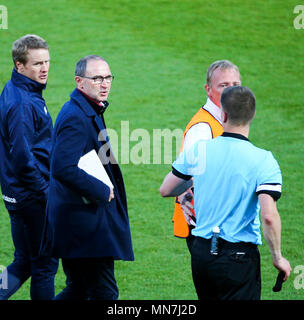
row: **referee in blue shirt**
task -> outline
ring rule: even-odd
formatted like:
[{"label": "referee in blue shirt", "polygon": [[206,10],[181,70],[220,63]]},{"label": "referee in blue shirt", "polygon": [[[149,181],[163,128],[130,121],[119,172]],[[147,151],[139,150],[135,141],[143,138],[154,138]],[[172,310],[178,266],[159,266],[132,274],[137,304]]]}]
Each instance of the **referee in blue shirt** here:
[{"label": "referee in blue shirt", "polygon": [[240,299],[244,300],[255,299],[260,299],[261,287],[260,264],[260,258],[257,246],[261,244],[259,211],[261,211],[261,217],[264,236],[270,249],[274,266],[285,274],[284,281],[289,277],[291,270],[290,263],[281,255],[281,223],[275,202],[280,198],[282,185],[282,178],[279,166],[271,152],[255,147],[248,139],[250,124],[255,115],[255,98],[252,92],[246,87],[236,86],[226,88],[221,96],[222,116],[224,132],[222,136],[209,141],[199,141],[191,147],[180,154],[172,166],[172,171],[166,177],[160,189],[161,195],[165,197],[177,196],[194,184],[195,193],[194,204],[196,215],[196,227],[191,231],[195,238],[191,254],[192,272],[194,284],[199,299]]}]

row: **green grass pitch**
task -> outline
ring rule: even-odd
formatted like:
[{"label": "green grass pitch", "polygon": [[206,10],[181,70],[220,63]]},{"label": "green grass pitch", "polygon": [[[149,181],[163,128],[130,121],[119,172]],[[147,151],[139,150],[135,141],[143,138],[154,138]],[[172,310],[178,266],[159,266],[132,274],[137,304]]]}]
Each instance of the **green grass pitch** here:
[{"label": "green grass pitch", "polygon": [[[294,24],[294,7],[301,3],[293,0],[248,1],[158,0],[106,0],[102,1],[50,0],[39,1],[1,0],[0,4],[8,8],[8,29],[0,29],[0,91],[10,77],[12,68],[11,47],[13,41],[27,33],[36,33],[46,39],[50,45],[51,65],[48,84],[44,96],[54,121],[61,107],[74,87],[73,75],[76,62],[82,57],[89,54],[99,54],[107,59],[115,77],[109,98],[111,104],[105,116],[108,127],[120,131],[121,121],[129,121],[130,131],[139,128],[147,130],[152,138],[153,129],[184,129],[191,117],[206,100],[204,89],[206,68],[215,60],[227,58],[239,66],[242,76],[242,83],[253,90],[257,99],[257,114],[251,128],[250,139],[255,145],[272,151],[281,166],[283,177],[283,193],[278,205],[282,221],[282,252],[290,261],[293,269],[299,265],[304,265],[303,227],[304,123],[303,103],[304,29],[295,29]],[[121,165],[125,179],[133,243],[136,261],[132,262],[116,262],[116,275],[120,291],[120,299],[140,300],[167,299],[197,299],[192,281],[189,254],[184,240],[174,238],[172,221],[173,199],[161,199],[158,190],[164,176],[170,169],[170,164],[130,164]],[[262,300],[300,300],[304,298],[304,288],[295,289],[294,283],[300,275],[293,272],[280,293],[272,293],[277,271],[273,266],[268,248],[265,243],[260,247],[262,271]],[[8,215],[1,199],[0,208],[0,265],[8,265],[14,256]],[[29,299],[29,280],[11,299]],[[56,293],[60,292],[64,286],[65,277],[60,267],[56,279]],[[131,142],[130,147],[134,146],[137,142]]]}]

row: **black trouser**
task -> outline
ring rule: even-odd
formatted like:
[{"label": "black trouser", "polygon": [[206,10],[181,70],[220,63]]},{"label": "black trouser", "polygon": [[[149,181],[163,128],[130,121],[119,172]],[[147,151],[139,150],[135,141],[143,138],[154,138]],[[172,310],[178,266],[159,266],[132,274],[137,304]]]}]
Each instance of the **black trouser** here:
[{"label": "black trouser", "polygon": [[191,248],[196,237],[192,235],[192,229],[196,228],[195,227],[191,225],[190,227],[189,225],[189,234],[187,238],[186,239],[187,246],[190,253],[191,255]]},{"label": "black trouser", "polygon": [[258,249],[256,245],[242,242],[238,243],[232,243],[222,240],[219,243],[219,255],[211,255],[210,250],[210,240],[204,239],[200,237],[195,237],[191,250],[192,274],[194,283],[199,300],[259,300],[261,291],[260,262],[260,257]]},{"label": "black trouser", "polygon": [[55,300],[114,300],[118,299],[118,290],[114,274],[114,263],[113,259],[105,258],[76,258],[74,259],[62,259],[62,266],[67,278],[66,283],[66,288],[55,297]]}]

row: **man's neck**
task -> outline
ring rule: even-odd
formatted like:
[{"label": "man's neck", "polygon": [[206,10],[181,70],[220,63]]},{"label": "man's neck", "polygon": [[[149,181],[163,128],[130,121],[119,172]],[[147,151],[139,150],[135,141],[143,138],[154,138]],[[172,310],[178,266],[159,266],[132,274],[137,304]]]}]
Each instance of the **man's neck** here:
[{"label": "man's neck", "polygon": [[77,88],[84,96],[92,102],[99,106],[99,107],[103,107],[104,106],[104,102],[100,101],[98,101],[92,98],[83,91],[81,89]]},{"label": "man's neck", "polygon": [[247,139],[249,136],[249,126],[234,126],[227,123],[224,123],[223,126],[224,132],[231,133],[239,134],[245,136]]},{"label": "man's neck", "polygon": [[219,109],[221,109],[220,105],[219,107],[208,95],[207,102],[209,99],[209,103],[214,106],[218,108]]},{"label": "man's neck", "polygon": [[206,104],[202,107],[206,110],[218,121],[222,124],[221,117],[221,108],[219,107],[208,97]]}]

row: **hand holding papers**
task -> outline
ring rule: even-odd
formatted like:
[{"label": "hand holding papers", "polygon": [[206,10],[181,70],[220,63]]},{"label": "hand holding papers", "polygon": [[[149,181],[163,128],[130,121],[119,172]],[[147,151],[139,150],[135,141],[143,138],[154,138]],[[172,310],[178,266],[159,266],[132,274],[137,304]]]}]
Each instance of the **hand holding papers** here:
[{"label": "hand holding papers", "polygon": [[89,152],[80,158],[78,163],[78,167],[86,172],[104,183],[110,187],[110,193],[109,202],[114,196],[113,191],[114,187],[107,173],[104,168],[104,167],[95,150],[94,149]]},{"label": "hand holding papers", "polygon": [[83,170],[87,173],[93,176],[99,180],[106,184],[111,188],[115,188],[114,187],[103,166],[95,150],[94,149],[89,152],[80,158],[79,162],[78,163],[78,167]]}]

